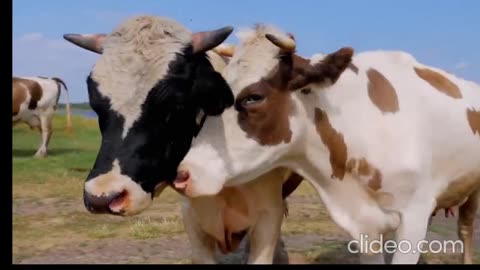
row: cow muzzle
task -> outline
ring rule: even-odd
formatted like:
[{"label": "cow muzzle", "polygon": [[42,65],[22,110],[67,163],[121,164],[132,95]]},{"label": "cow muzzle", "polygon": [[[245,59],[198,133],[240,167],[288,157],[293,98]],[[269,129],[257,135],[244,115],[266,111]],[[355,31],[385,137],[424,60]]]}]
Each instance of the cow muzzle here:
[{"label": "cow muzzle", "polygon": [[192,197],[192,180],[190,176],[190,174],[188,170],[182,169],[184,170],[179,170],[177,173],[176,179],[174,181],[171,185],[172,188],[180,194],[187,197]]}]

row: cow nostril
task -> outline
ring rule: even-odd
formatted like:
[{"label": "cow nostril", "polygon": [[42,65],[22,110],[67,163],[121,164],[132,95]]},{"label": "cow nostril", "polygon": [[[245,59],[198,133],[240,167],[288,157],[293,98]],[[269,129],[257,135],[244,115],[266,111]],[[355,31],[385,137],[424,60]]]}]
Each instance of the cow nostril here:
[{"label": "cow nostril", "polygon": [[117,198],[122,195],[126,191],[112,193],[105,195],[97,196],[88,192],[84,191],[84,202],[85,206],[90,212],[95,213],[107,213],[111,212],[109,205]]}]

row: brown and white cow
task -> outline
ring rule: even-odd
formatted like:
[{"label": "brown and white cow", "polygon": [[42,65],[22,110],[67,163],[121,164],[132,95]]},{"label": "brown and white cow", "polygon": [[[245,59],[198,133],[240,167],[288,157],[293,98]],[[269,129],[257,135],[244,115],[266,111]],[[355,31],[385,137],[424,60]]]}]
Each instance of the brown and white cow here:
[{"label": "brown and white cow", "polygon": [[[285,168],[277,168],[244,185],[224,188],[219,194],[194,198],[182,197],[182,216],[184,227],[192,247],[192,263],[217,263],[216,248],[224,254],[236,251],[241,241],[247,236],[249,246],[248,263],[264,263],[269,264],[279,260],[279,242],[274,246],[262,246],[266,239],[280,239],[280,229],[284,215],[288,212],[286,198],[295,191],[302,181],[302,177]],[[222,44],[211,51],[207,52],[210,61],[215,69],[220,72],[228,62],[228,58],[232,56],[233,46]]]},{"label": "brown and white cow", "polygon": [[71,115],[68,89],[63,80],[55,77],[50,78],[42,77],[12,77],[12,125],[23,122],[29,125],[31,129],[38,129],[41,133],[41,143],[34,157],[43,157],[47,156],[49,142],[52,134],[52,119],[56,111],[61,92],[62,84],[65,90],[66,96],[67,131],[71,131],[72,127]]},{"label": "brown and white cow", "polygon": [[[224,111],[221,117],[208,118],[179,169],[179,175],[188,175],[189,179],[182,179],[185,194],[193,198],[216,194],[226,187],[244,184],[277,167],[286,167],[300,174],[315,187],[334,221],[357,240],[366,235],[370,241],[375,240],[388,231],[395,231],[397,240],[408,240],[413,248],[408,252],[396,251],[391,263],[417,263],[420,253],[416,248],[424,239],[431,214],[437,209],[460,205],[459,236],[465,243],[465,262],[471,263],[473,218],[477,209],[480,184],[480,86],[433,67],[420,63],[407,53],[394,51],[378,51],[366,52],[353,56],[353,49],[347,47],[327,55],[316,55],[309,60],[295,54],[296,43],[292,37],[272,26],[260,25],[238,34],[240,41],[231,60],[222,73],[235,94],[235,106]],[[362,262],[384,262],[383,254],[368,252],[361,255]]]}]

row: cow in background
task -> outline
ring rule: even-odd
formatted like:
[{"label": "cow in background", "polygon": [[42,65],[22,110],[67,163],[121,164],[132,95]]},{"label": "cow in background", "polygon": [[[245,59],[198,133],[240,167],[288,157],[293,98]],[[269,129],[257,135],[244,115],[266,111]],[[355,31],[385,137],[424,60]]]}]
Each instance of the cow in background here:
[{"label": "cow in background", "polygon": [[42,136],[40,145],[34,157],[46,157],[47,155],[50,138],[52,134],[52,118],[56,111],[61,92],[61,86],[63,85],[66,95],[67,127],[67,131],[72,131],[72,124],[68,89],[64,81],[55,77],[50,78],[42,77],[13,77],[12,78],[12,126],[22,122],[28,124],[32,130],[37,128],[41,133]]}]

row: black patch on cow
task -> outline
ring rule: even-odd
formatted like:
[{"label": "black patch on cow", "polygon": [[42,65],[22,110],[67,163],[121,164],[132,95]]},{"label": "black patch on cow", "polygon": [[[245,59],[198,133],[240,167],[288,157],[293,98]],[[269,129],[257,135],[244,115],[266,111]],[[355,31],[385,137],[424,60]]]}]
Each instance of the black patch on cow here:
[{"label": "black patch on cow", "polygon": [[152,88],[142,106],[142,114],[132,126],[123,140],[122,136],[124,121],[123,117],[111,109],[110,100],[99,93],[97,83],[89,76],[87,80],[90,104],[91,108],[98,114],[98,121],[102,136],[102,143],[93,168],[86,181],[111,170],[113,161],[118,158],[122,175],[126,175],[141,185],[144,190],[153,194],[154,186],[163,181],[171,181],[175,179],[178,165],[183,159],[191,146],[191,142],[198,129],[196,118],[201,109],[208,115],[217,115],[222,113],[224,109],[233,105],[234,98],[231,89],[220,74],[216,72],[204,53],[193,55],[191,46],[176,56],[175,60],[170,63],[168,74]]}]

